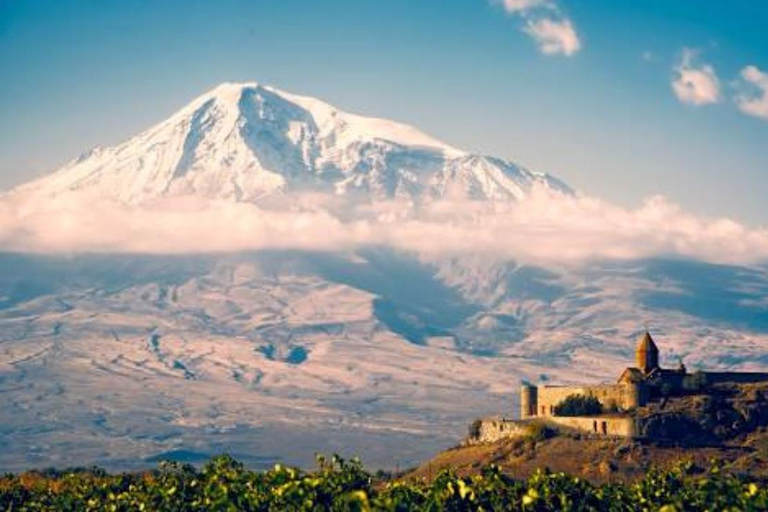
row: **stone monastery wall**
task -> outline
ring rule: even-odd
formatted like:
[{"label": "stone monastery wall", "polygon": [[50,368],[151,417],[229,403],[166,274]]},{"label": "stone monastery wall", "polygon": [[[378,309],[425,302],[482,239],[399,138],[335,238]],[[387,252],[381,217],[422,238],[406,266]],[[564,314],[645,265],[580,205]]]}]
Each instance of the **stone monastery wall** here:
[{"label": "stone monastery wall", "polygon": [[637,437],[638,431],[635,420],[630,417],[608,417],[604,416],[592,417],[555,417],[546,418],[548,422],[562,426],[600,435],[626,437]]},{"label": "stone monastery wall", "polygon": [[742,372],[703,372],[707,384],[730,383],[739,383],[744,384],[762,382],[768,381],[768,373]]},{"label": "stone monastery wall", "polygon": [[522,422],[500,418],[484,418],[476,421],[475,426],[475,431],[471,433],[467,441],[471,444],[493,443],[501,439],[519,437],[524,436],[527,431],[526,424]]},{"label": "stone monastery wall", "polygon": [[[569,428],[592,434],[599,437],[603,436],[612,437],[637,437],[639,430],[634,419],[630,417],[608,416],[584,417],[562,417],[554,416],[541,420],[546,424]],[[524,437],[530,433],[530,425],[535,423],[539,420],[527,420],[521,421],[495,417],[477,420],[471,433],[464,443],[469,445],[491,443],[504,439]]]},{"label": "stone monastery wall", "polygon": [[538,387],[534,398],[528,401],[529,411],[522,411],[521,417],[540,416],[548,417],[553,416],[555,407],[569,396],[574,395],[592,396],[599,400],[605,408],[617,407],[624,410],[634,408],[640,405],[640,391],[639,386],[632,384],[605,385],[585,386],[548,386]]}]

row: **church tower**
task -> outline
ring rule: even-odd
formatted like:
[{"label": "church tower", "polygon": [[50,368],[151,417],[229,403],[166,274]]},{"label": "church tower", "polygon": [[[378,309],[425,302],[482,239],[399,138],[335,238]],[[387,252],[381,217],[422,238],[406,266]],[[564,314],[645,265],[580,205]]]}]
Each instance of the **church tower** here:
[{"label": "church tower", "polygon": [[638,368],[642,370],[645,375],[647,375],[654,370],[658,368],[659,352],[657,347],[649,332],[647,330],[639,341],[636,351],[636,363]]}]

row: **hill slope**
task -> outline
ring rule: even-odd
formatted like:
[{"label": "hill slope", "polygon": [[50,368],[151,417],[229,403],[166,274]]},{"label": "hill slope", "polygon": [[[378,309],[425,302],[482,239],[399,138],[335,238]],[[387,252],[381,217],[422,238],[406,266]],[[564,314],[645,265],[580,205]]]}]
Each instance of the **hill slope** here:
[{"label": "hill slope", "polygon": [[557,427],[546,431],[532,425],[528,435],[481,445],[475,444],[462,445],[441,453],[406,476],[412,480],[436,475],[441,469],[450,468],[461,474],[472,474],[491,464],[501,465],[505,472],[519,478],[527,477],[543,468],[575,475],[596,482],[638,480],[653,467],[668,469],[680,462],[687,462],[700,469],[708,468],[715,461],[728,471],[761,479],[768,479],[768,383],[747,384],[717,384],[700,393],[673,397],[663,401],[655,401],[633,412],[635,417],[644,419],[645,439],[610,438]]}]

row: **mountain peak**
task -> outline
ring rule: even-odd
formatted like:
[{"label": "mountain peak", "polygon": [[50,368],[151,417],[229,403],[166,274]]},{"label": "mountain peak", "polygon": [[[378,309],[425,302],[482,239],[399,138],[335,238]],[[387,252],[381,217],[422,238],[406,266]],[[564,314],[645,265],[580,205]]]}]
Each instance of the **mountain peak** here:
[{"label": "mountain peak", "polygon": [[255,82],[225,82],[196,98],[169,118],[117,146],[96,149],[71,162],[52,175],[17,189],[18,193],[33,193],[41,199],[83,189],[126,204],[138,204],[167,195],[195,195],[210,198],[255,202],[263,198],[299,190],[308,190],[342,194],[355,190],[374,199],[405,198],[416,201],[438,198],[457,191],[472,199],[521,199],[535,183],[566,192],[566,186],[544,174],[532,172],[508,162],[465,153],[410,126],[393,121],[347,113],[319,99],[294,94]]}]

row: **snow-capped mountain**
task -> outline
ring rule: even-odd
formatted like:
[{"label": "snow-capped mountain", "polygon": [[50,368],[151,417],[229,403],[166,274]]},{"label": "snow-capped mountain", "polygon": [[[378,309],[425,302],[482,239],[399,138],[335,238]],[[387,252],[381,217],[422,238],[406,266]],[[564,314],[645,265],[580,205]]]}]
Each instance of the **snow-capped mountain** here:
[{"label": "snow-capped mountain", "polygon": [[536,184],[567,192],[569,188],[547,174],[533,172],[504,160],[468,154],[453,148],[409,126],[386,120],[349,114],[317,99],[295,95],[255,83],[241,84],[226,83],[199,97],[166,120],[117,146],[94,149],[68,164],[51,176],[19,188],[15,191],[45,198],[72,191],[90,191],[102,198],[110,198],[133,205],[170,195],[193,195],[207,198],[254,202],[274,195],[309,190],[343,194],[358,190],[373,199],[405,198],[415,200],[459,194],[472,198],[493,199],[521,198]]},{"label": "snow-capped mountain", "polygon": [[[55,173],[1,195],[0,199],[0,311],[0,470],[96,463],[113,467],[145,466],[166,455],[193,461],[226,450],[257,466],[279,461],[309,464],[315,450],[360,455],[373,466],[409,465],[458,441],[470,420],[481,414],[513,414],[519,381],[612,379],[631,360],[635,337],[647,324],[656,337],[667,365],[682,356],[690,367],[765,370],[768,339],[768,268],[647,257],[635,258],[626,238],[638,233],[662,248],[703,244],[700,224],[686,217],[682,230],[658,234],[666,218],[658,207],[634,215],[583,199],[559,180],[496,158],[467,154],[403,124],[349,114],[320,101],[255,84],[225,84],[200,97],[163,122],[117,146],[92,150]],[[350,211],[384,213],[378,223],[325,215],[307,216],[284,208],[303,193],[376,202]],[[561,251],[560,238],[573,245],[604,244],[604,233],[613,233],[607,257],[572,266],[543,262],[537,255]],[[20,254],[21,248],[71,247],[60,241],[95,234],[104,238],[71,254]],[[416,206],[400,228],[374,237],[371,233],[391,227],[387,200]],[[537,216],[552,213],[577,233],[534,225]],[[193,196],[217,208],[188,208],[173,198]],[[709,231],[745,237],[732,223],[715,223]],[[441,238],[476,252],[439,251]],[[296,239],[285,243],[248,245],[256,237]],[[90,197],[108,202],[109,208],[83,206]],[[542,246],[524,261],[518,255],[525,246]],[[193,238],[182,250],[165,238]],[[203,237],[193,228],[215,216]],[[499,241],[519,252],[493,252]],[[697,236],[679,241],[686,228]],[[220,249],[239,235],[231,250]]]}]

